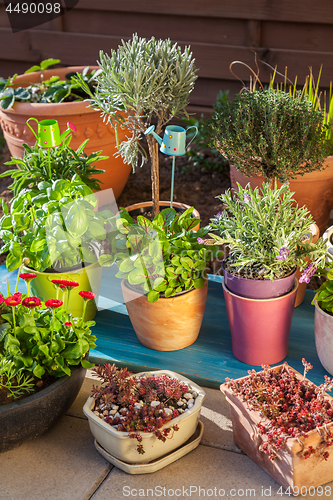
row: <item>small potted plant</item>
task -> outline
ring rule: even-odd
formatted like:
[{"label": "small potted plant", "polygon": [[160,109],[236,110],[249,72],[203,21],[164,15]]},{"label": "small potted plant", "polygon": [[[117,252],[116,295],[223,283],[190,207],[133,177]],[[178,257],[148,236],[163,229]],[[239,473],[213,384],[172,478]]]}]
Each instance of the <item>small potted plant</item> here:
[{"label": "small potted plant", "polygon": [[[146,153],[140,142],[151,123],[154,119],[156,135],[160,134],[163,126],[170,122],[172,118],[186,114],[185,108],[188,103],[189,94],[193,90],[196,77],[196,70],[190,49],[186,47],[184,51],[169,39],[161,40],[140,38],[135,33],[131,40],[122,44],[117,51],[112,50],[110,56],[100,51],[100,64],[101,71],[96,78],[98,86],[97,91],[93,94],[80,76],[77,80],[81,83],[82,87],[91,97],[93,107],[101,111],[115,129],[117,135],[120,130],[127,128],[126,138],[117,143],[118,152],[126,164],[131,164],[134,171],[142,159],[141,165],[146,159]],[[155,216],[159,211],[159,168],[158,151],[159,145],[153,135],[146,135],[151,165],[152,195],[152,215]]]},{"label": "small potted plant", "polygon": [[85,404],[83,410],[89,421],[90,428],[98,444],[112,456],[127,464],[145,464],[171,452],[186,442],[195,433],[202,404],[206,394],[200,387],[181,375],[167,370],[153,371],[133,375],[126,369],[119,369],[114,365],[104,365],[100,365],[93,370],[102,381],[102,385],[93,388],[92,393]]},{"label": "small potted plant", "polygon": [[[244,189],[239,185],[233,199],[230,189],[218,198],[225,204],[225,210],[211,220],[211,227],[219,234],[210,233],[216,243],[228,245],[229,254],[222,264],[224,278],[223,287],[232,337],[233,353],[240,360],[247,363],[257,365],[279,362],[287,355],[289,333],[297,287],[295,279],[296,265],[302,270],[307,264],[306,257],[310,258],[314,263],[305,269],[300,281],[308,279],[313,273],[314,266],[325,263],[326,250],[325,243],[321,238],[315,243],[309,240],[310,227],[313,221],[306,207],[299,207],[294,203],[293,195],[286,184],[272,189],[269,183],[264,183],[261,188],[252,189],[249,185]],[[235,312],[241,310],[242,314]]]},{"label": "small potted plant", "polygon": [[333,375],[333,263],[330,258],[324,267],[314,270],[318,276],[325,278],[320,286],[316,291],[316,293],[312,302],[315,306],[315,340],[317,353],[321,363],[328,372]]},{"label": "small potted plant", "polygon": [[[0,296],[0,451],[4,451],[20,444],[23,440],[35,437],[51,427],[71,405],[79,391],[85,377],[85,369],[93,366],[87,359],[89,349],[95,347],[96,336],[92,335],[90,328],[96,323],[92,321],[84,322],[82,318],[74,318],[68,311],[68,294],[75,294],[78,283],[66,280],[58,281],[57,286],[63,300],[50,298],[44,302],[37,297],[30,295],[30,283],[37,275],[24,273],[19,276],[27,282],[27,294],[17,293]],[[95,298],[91,291],[80,291],[80,299],[83,303],[83,315],[90,299]]]},{"label": "small potted plant", "polygon": [[235,188],[238,182],[244,187],[250,181],[252,187],[261,186],[263,182],[276,180],[278,184],[290,181],[290,187],[295,193],[296,200],[300,206],[306,205],[319,227],[322,234],[329,219],[331,192],[327,187],[331,174],[323,172],[323,180],[316,178],[317,172],[324,168],[324,161],[328,154],[328,143],[326,139],[326,130],[323,126],[323,111],[314,108],[310,100],[298,93],[293,96],[281,90],[269,89],[241,93],[232,100],[217,106],[212,121],[212,146],[227,158],[232,166],[230,172],[232,187]]},{"label": "small potted plant", "polygon": [[[34,293],[44,300],[51,297],[55,298],[55,290],[50,280],[57,278],[62,279],[70,273],[70,280],[79,282],[81,289],[85,290],[90,289],[98,297],[101,277],[101,268],[98,263],[95,248],[97,244],[106,238],[105,224],[109,215],[108,211],[96,212],[97,200],[91,189],[76,174],[70,179],[62,179],[40,182],[37,186],[23,188],[12,200],[10,209],[2,199],[3,216],[0,220],[0,234],[3,244],[0,253],[8,252],[5,263],[9,272],[26,266],[23,270],[37,273],[37,278],[33,284]],[[75,315],[80,316],[82,312],[82,303],[73,296],[70,301],[70,310]],[[85,319],[93,319],[97,310],[95,301],[91,301],[87,310]]]},{"label": "small potted plant", "polygon": [[118,229],[112,232],[112,251],[100,256],[99,261],[103,267],[117,263],[120,271],[115,275],[122,280],[122,291],[131,322],[139,340],[145,346],[153,349],[169,351],[184,348],[193,343],[197,339],[203,318],[207,296],[208,282],[205,268],[207,261],[219,248],[211,250],[204,243],[203,238],[209,230],[201,227],[196,233],[193,229],[199,221],[191,217],[193,206],[181,214],[170,208],[164,209],[151,221],[141,215],[134,220],[126,210],[122,210],[116,224]]},{"label": "small potted plant", "polygon": [[333,388],[333,381],[326,376],[324,384],[317,386],[305,378],[307,373],[312,366],[303,359],[304,372],[303,376],[286,363],[272,368],[265,366],[261,372],[250,371],[248,376],[235,380],[226,379],[225,383],[221,385],[221,390],[225,395],[230,407],[234,442],[258,465],[269,474],[285,489],[284,493],[295,495],[304,494],[304,489],[308,491],[333,480],[333,454],[331,449],[333,432],[333,399],[325,393]]},{"label": "small potted plant", "polygon": [[[23,143],[27,143],[31,147],[35,144],[35,138],[31,130],[26,124],[28,118],[33,117],[39,120],[52,119],[57,119],[61,131],[66,130],[68,121],[73,123],[77,130],[73,135],[73,149],[78,149],[81,143],[87,139],[86,152],[88,156],[96,151],[103,151],[101,182],[103,190],[112,188],[115,198],[119,197],[126,183],[131,170],[130,165],[124,164],[121,158],[115,158],[116,146],[116,138],[113,130],[108,124],[104,123],[99,111],[92,109],[86,101],[88,95],[74,79],[78,71],[90,92],[94,92],[98,70],[98,66],[88,67],[79,66],[60,68],[49,68],[61,61],[54,59],[49,59],[41,62],[39,66],[34,66],[24,74],[6,79],[0,78],[0,123],[11,154],[15,158],[22,158],[24,152]],[[126,136],[126,130],[119,130],[119,140],[124,140]]]}]

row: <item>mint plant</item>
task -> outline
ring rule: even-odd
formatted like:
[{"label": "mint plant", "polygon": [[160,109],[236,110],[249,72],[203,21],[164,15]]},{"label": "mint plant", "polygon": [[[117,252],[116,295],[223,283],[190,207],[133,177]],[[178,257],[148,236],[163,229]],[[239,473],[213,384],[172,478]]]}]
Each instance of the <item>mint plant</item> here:
[{"label": "mint plant", "polygon": [[[215,230],[218,234],[208,233],[218,245],[227,245],[230,251],[224,266],[229,273],[255,279],[277,279],[291,274],[298,264],[302,270],[307,264],[305,259],[307,255],[313,263],[311,269],[317,266],[325,264],[326,248],[325,243],[321,237],[315,244],[311,242],[305,242],[311,235],[310,229],[313,219],[306,207],[298,207],[287,184],[283,184],[279,189],[270,187],[270,183],[263,183],[261,190],[251,188],[250,183],[243,189],[238,183],[238,189],[233,197],[230,189],[218,197],[224,204],[225,210],[211,219],[210,229]],[[304,272],[304,282],[308,279],[309,269]]]},{"label": "mint plant", "polygon": [[154,119],[156,133],[160,134],[162,129],[172,118],[186,115],[186,109],[189,95],[193,89],[196,78],[196,71],[191,51],[188,47],[183,50],[169,39],[161,40],[140,38],[135,33],[131,40],[122,44],[117,50],[111,50],[111,55],[100,52],[100,72],[96,79],[98,86],[94,94],[79,74],[77,78],[83,89],[91,97],[91,106],[101,111],[115,129],[119,126],[128,130],[128,135],[126,140],[117,145],[119,153],[126,164],[132,164],[134,170],[138,165],[141,157],[142,162],[146,161],[146,151],[140,143],[141,138],[147,138],[151,167],[153,215],[159,213],[159,167],[158,152],[159,144],[151,134],[144,137],[144,133]]},{"label": "mint plant", "polygon": [[149,302],[156,302],[160,296],[171,297],[177,293],[203,287],[206,279],[206,267],[208,259],[214,254],[218,253],[218,248],[209,251],[202,238],[207,234],[208,229],[202,228],[195,232],[193,228],[201,221],[191,217],[193,206],[181,214],[170,208],[163,209],[152,221],[142,216],[138,216],[136,223],[125,209],[120,212],[120,216],[116,221],[117,231],[108,233],[111,235],[112,251],[99,257],[99,263],[104,266],[108,266],[116,262],[119,268],[116,277],[126,279],[130,285],[137,287],[146,294]]}]

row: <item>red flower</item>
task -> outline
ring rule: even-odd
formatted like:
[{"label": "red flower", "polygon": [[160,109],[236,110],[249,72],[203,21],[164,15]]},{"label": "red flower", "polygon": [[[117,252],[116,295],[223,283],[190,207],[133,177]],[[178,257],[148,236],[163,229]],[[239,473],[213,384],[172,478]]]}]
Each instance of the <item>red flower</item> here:
[{"label": "red flower", "polygon": [[15,292],[12,297],[19,298],[21,298],[22,294],[21,292]]},{"label": "red flower", "polygon": [[1,296],[0,297],[0,303],[5,301],[5,297]]},{"label": "red flower", "polygon": [[17,296],[13,295],[14,296],[10,296],[5,299],[5,304],[8,306],[14,307],[21,304],[21,298]]},{"label": "red flower", "polygon": [[63,305],[63,301],[56,299],[50,299],[45,302],[46,307],[57,308],[62,306]]},{"label": "red flower", "polygon": [[34,273],[23,273],[19,275],[19,277],[25,280],[29,280],[29,281],[33,279],[38,275]]},{"label": "red flower", "polygon": [[36,307],[41,305],[41,300],[37,297],[25,297],[27,298],[23,299],[22,304],[23,306],[31,308]]},{"label": "red flower", "polygon": [[79,287],[79,283],[74,281],[62,280],[52,280],[52,283],[59,286],[61,288],[67,287],[65,288],[70,289],[77,287],[78,285]]},{"label": "red flower", "polygon": [[95,294],[93,292],[87,291],[80,291],[79,294],[83,299],[88,299],[86,300],[93,299],[95,298]]},{"label": "red flower", "polygon": [[72,325],[72,323],[70,322],[65,322],[64,325],[68,327],[71,327]]}]

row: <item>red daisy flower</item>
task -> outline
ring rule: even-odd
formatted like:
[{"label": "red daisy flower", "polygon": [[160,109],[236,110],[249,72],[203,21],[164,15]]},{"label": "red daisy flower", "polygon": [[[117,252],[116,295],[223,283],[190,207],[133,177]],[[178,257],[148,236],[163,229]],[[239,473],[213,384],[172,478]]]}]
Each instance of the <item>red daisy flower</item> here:
[{"label": "red daisy flower", "polygon": [[50,299],[46,301],[45,304],[46,307],[57,308],[62,306],[63,305],[63,301],[56,299]]},{"label": "red daisy flower", "polygon": [[0,303],[3,302],[5,302],[5,297],[1,296],[0,297]]},{"label": "red daisy flower", "polygon": [[80,291],[79,294],[83,299],[93,299],[95,298],[95,294],[93,292],[87,291]]},{"label": "red daisy flower", "polygon": [[68,327],[71,327],[72,325],[72,323],[70,322],[65,322],[64,325]]},{"label": "red daisy flower", "polygon": [[26,307],[33,308],[41,305],[41,300],[37,297],[31,296],[33,297],[25,297],[27,298],[23,299],[22,304],[23,305]]},{"label": "red daisy flower", "polygon": [[22,294],[21,292],[15,292],[12,297],[19,298],[21,298]]},{"label": "red daisy flower", "polygon": [[67,288],[74,288],[80,285],[79,284],[79,283],[75,281],[70,281],[64,280],[63,283]]},{"label": "red daisy flower", "polygon": [[21,298],[17,296],[10,296],[5,299],[5,304],[8,306],[14,307],[21,304]]},{"label": "red daisy flower", "polygon": [[29,281],[35,278],[36,276],[37,278],[37,274],[33,273],[23,273],[19,275],[19,277],[25,280],[29,280]]}]

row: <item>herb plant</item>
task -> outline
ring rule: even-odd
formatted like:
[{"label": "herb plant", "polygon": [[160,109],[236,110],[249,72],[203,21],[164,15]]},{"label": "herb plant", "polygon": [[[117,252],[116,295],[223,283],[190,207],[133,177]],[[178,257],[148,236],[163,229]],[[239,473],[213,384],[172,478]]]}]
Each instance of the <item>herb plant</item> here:
[{"label": "herb plant", "polygon": [[33,377],[27,375],[15,369],[15,365],[13,361],[11,361],[1,354],[0,355],[0,389],[6,389],[8,393],[8,397],[12,397],[17,398],[21,396],[26,392],[28,393],[33,391],[34,387],[34,382]]},{"label": "herb plant", "polygon": [[325,131],[322,126],[323,113],[313,108],[312,103],[307,99],[303,99],[300,95],[292,96],[283,91],[270,89],[264,91],[260,90],[236,95],[232,101],[226,101],[214,114],[211,128],[212,138],[211,144],[240,171],[247,176],[261,176],[267,180],[276,179],[283,183],[307,172],[322,169],[324,159],[327,155],[327,143],[325,139]]},{"label": "herb plant", "polygon": [[[116,131],[118,126],[129,130],[127,139],[118,145],[118,150],[125,163],[132,164],[134,170],[138,165],[140,156],[146,162],[146,153],[140,142],[153,119],[156,125],[155,131],[158,135],[164,126],[173,118],[186,114],[185,108],[188,103],[188,98],[197,77],[193,59],[189,47],[183,50],[169,39],[162,40],[139,38],[136,33],[131,40],[122,44],[117,51],[112,50],[110,56],[100,51],[100,64],[101,72],[96,78],[98,86],[94,94],[84,82],[82,77],[78,76],[77,80],[85,91],[92,99],[91,106],[102,111]],[[158,143],[152,135],[146,135],[151,163],[153,214],[159,213],[159,178]]]},{"label": "herb plant", "polygon": [[[176,424],[165,428],[164,426],[180,415],[176,402],[185,395],[190,389],[188,385],[176,378],[172,378],[166,375],[144,375],[139,378],[133,375],[126,369],[119,369],[114,365],[107,364],[98,366],[92,370],[103,382],[102,386],[93,388],[92,395],[95,399],[94,411],[107,423],[117,428],[119,432],[128,432],[129,437],[138,440],[137,450],[140,454],[144,453],[141,433],[153,432],[158,439],[164,443],[172,431],[179,431]],[[172,405],[173,411],[168,407]]]},{"label": "herb plant", "polygon": [[[151,221],[142,216],[138,216],[135,223],[126,210],[122,210],[116,222],[117,230],[111,233],[112,252],[99,256],[99,264],[106,266],[112,265],[114,261],[118,264],[119,270],[116,276],[127,280],[130,285],[137,287],[146,294],[149,302],[156,302],[162,294],[166,298],[171,297],[180,292],[203,287],[206,279],[206,264],[211,255],[202,238],[207,234],[208,229],[202,228],[195,232],[191,230],[201,221],[191,217],[193,207],[188,209],[182,214],[178,213],[173,209],[167,208],[162,211]],[[217,253],[218,249],[212,251]]]},{"label": "herb plant", "polygon": [[285,363],[280,371],[265,365],[260,373],[250,369],[248,376],[237,380],[226,379],[226,386],[232,390],[233,394],[246,403],[249,410],[260,412],[263,421],[257,425],[259,433],[262,439],[259,449],[268,455],[272,461],[276,458],[278,451],[282,449],[287,439],[291,437],[299,438],[301,443],[309,431],[316,429],[326,445],[317,450],[311,446],[302,449],[302,455],[305,460],[315,453],[319,454],[323,460],[327,460],[329,453],[328,448],[333,444],[332,433],[327,428],[327,424],[333,423],[333,404],[325,395],[325,391],[331,391],[333,387],[333,381],[325,374],[325,382],[318,387],[306,379],[306,374],[312,367],[303,357],[304,374],[303,378],[298,378],[293,370]]},{"label": "herb plant", "polygon": [[7,271],[12,271],[20,267],[23,262],[34,270],[42,272],[48,268],[66,268],[75,266],[83,262],[92,263],[97,261],[95,254],[91,248],[91,242],[101,241],[106,238],[105,224],[111,212],[105,211],[100,212],[96,211],[97,200],[91,189],[75,174],[70,180],[62,179],[51,181],[42,181],[33,189],[26,188],[21,190],[12,200],[10,209],[2,199],[3,216],[0,220],[0,237],[3,242],[0,253],[9,252],[6,259]]},{"label": "herb plant", "polygon": [[299,208],[292,198],[293,194],[287,185],[283,184],[279,189],[270,187],[270,183],[263,183],[261,192],[257,187],[253,190],[249,184],[243,189],[238,183],[238,189],[233,198],[229,189],[218,198],[225,204],[225,210],[217,214],[211,221],[210,228],[215,230],[218,234],[209,233],[218,245],[226,244],[231,252],[225,262],[224,266],[229,273],[255,279],[277,279],[291,274],[298,264],[301,268],[305,268],[307,255],[314,263],[304,271],[302,280],[306,281],[315,271],[314,267],[325,263],[326,249],[324,241],[321,237],[316,244],[303,242],[311,235],[310,226],[313,222],[312,217],[305,206]]},{"label": "herb plant", "polygon": [[[67,311],[68,300],[50,299],[44,303],[37,297],[31,296],[17,292],[0,299],[6,305],[6,311],[2,313],[2,317],[6,322],[6,327],[1,329],[0,340],[0,354],[10,362],[15,376],[29,375],[40,378],[46,373],[58,377],[71,374],[71,367],[80,364],[86,368],[91,368],[93,365],[84,359],[90,348],[94,348],[96,337],[91,334],[90,327],[94,325],[95,321],[83,322],[87,301],[95,297],[93,292],[81,292],[79,294],[85,302],[83,309],[82,318],[74,318]],[[59,280],[55,285],[63,295],[63,299],[77,286],[78,282],[70,282],[63,280]],[[37,275],[34,274],[22,274],[23,279],[30,281]]]},{"label": "herb plant", "polygon": [[[43,80],[43,72],[52,65],[60,63],[60,60],[54,59],[49,59],[41,62],[40,66],[34,66],[24,73],[27,74],[36,71],[41,71],[41,82],[31,84],[27,75],[27,82],[21,83],[19,87],[15,82],[17,74],[7,79],[0,78],[0,107],[3,109],[9,109],[17,102],[52,103],[68,102],[84,100],[88,96],[74,79],[75,73],[71,72],[65,75],[65,80],[60,80],[59,76],[53,76],[48,80]],[[82,71],[82,79],[92,93],[95,85],[94,79],[97,73],[95,70],[89,73],[89,66]]]},{"label": "herb plant", "polygon": [[12,177],[13,182],[9,188],[13,191],[14,197],[18,195],[19,191],[27,187],[36,187],[42,181],[48,181],[66,179],[71,179],[75,173],[79,175],[81,179],[87,186],[96,191],[100,190],[101,180],[91,177],[105,172],[104,170],[96,169],[93,165],[98,161],[109,158],[106,156],[100,156],[101,151],[92,153],[88,157],[84,151],[88,140],[84,141],[76,151],[70,148],[71,135],[59,147],[48,149],[41,148],[36,144],[31,147],[23,142],[24,152],[23,158],[12,158],[11,161],[5,163],[5,165],[18,165],[19,169],[10,169],[1,174],[0,178],[10,176]]},{"label": "herb plant", "polygon": [[325,263],[325,266],[318,269],[317,268],[313,269],[313,273],[323,278],[324,278],[320,286],[316,291],[316,293],[312,301],[313,305],[316,299],[319,307],[324,311],[329,314],[333,316],[333,261],[329,259],[329,261]]}]

